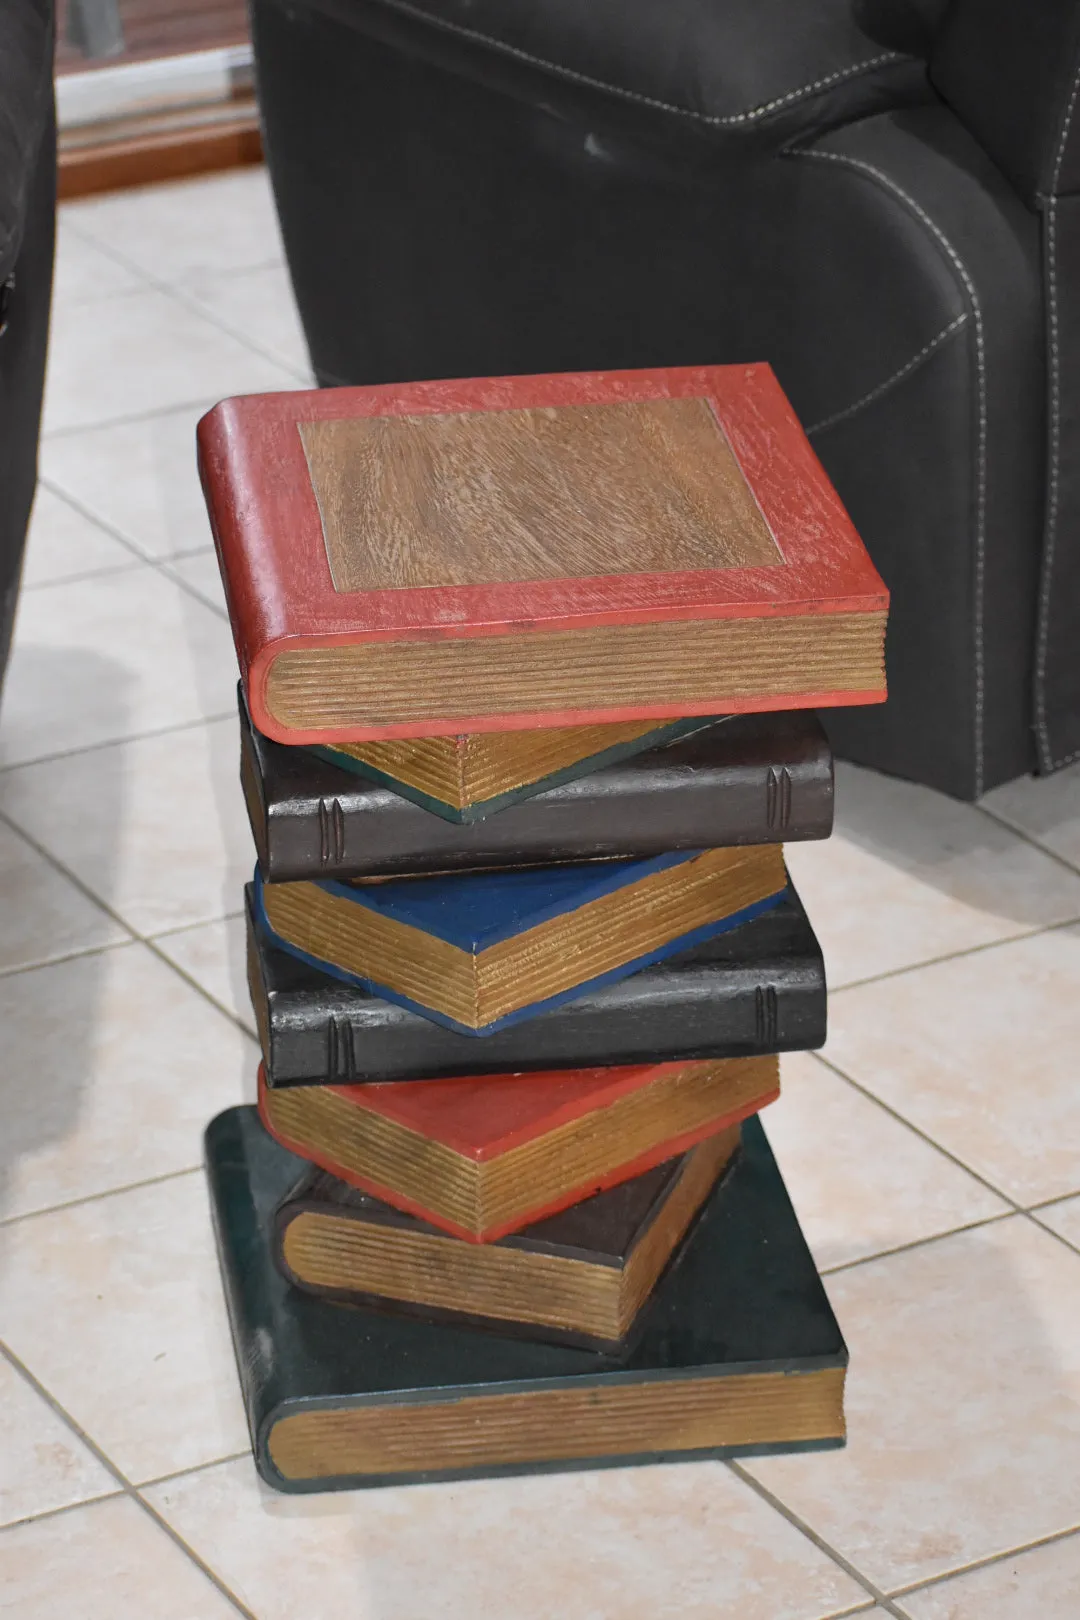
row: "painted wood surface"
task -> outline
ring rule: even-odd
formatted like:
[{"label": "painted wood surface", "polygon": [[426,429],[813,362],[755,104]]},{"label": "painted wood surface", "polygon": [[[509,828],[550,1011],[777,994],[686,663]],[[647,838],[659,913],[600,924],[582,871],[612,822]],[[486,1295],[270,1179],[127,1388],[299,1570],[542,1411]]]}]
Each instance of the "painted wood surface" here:
[{"label": "painted wood surface", "polygon": [[[510,637],[518,641],[588,629],[790,617],[871,616],[870,643],[880,646],[888,595],[769,367],[761,365],[474,380],[258,396],[225,401],[203,419],[198,432],[200,465],[252,716],[261,729],[282,741],[330,744],[376,737],[555,726],[709,713],[705,697],[681,704],[677,690],[655,694],[656,670],[650,667],[628,694],[605,697],[602,707],[551,695],[500,713],[470,710],[479,672],[468,671],[453,713],[387,716],[373,709],[367,722],[282,723],[267,704],[267,681],[278,658],[390,641],[416,647],[416,658],[433,641]],[[639,569],[634,558],[618,573],[336,591],[300,430],[331,422],[624,404],[653,401],[707,401],[783,561],[749,566]],[[881,700],[885,692],[879,663],[871,680],[863,651],[859,679],[786,691],[730,690],[721,708],[732,710]],[[436,697],[433,672],[427,670],[416,701]],[[316,663],[311,678],[317,685],[335,672]],[[682,631],[665,642],[674,665]],[[618,638],[604,659],[622,659]],[[551,643],[552,660],[565,654],[565,645]],[[514,655],[527,666],[524,647]]]}]

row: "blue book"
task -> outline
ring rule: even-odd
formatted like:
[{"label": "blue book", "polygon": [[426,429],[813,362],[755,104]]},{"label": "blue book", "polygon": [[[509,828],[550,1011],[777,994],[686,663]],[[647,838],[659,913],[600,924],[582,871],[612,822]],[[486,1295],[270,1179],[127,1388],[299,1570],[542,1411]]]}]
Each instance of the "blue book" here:
[{"label": "blue book", "polygon": [[788,883],[779,844],[671,853],[644,859],[594,862],[529,870],[485,872],[351,884],[327,880],[265,884],[256,872],[255,903],[260,923],[279,947],[349,983],[359,984],[465,1034],[487,1034],[654,963],[750,920],[780,902]]}]

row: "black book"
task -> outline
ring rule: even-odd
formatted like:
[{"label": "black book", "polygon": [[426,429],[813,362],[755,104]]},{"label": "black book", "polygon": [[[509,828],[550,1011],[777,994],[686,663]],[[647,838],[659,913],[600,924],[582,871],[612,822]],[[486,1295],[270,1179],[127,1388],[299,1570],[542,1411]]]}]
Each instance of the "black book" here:
[{"label": "black book", "polygon": [[821,950],[793,887],[772,910],[688,951],[488,1035],[465,1035],[357,986],[348,985],[276,946],[256,917],[250,887],[246,891],[248,926],[248,980],[269,1086],[344,1084],[733,1057],[819,1047],[826,1037],[826,982]]},{"label": "black book", "polygon": [[478,1330],[328,1303],[292,1287],[273,1264],[274,1212],[295,1183],[297,1160],[266,1135],[253,1108],[232,1108],[212,1122],[206,1136],[207,1164],[223,1280],[256,1465],[267,1483],[295,1492],[522,1472],[832,1447],[842,1444],[846,1348],[760,1124],[746,1122],[741,1157],[710,1198],[690,1239],[647,1305],[641,1330],[627,1356],[515,1339]]},{"label": "black book", "polygon": [[810,711],[729,717],[657,747],[609,763],[469,823],[449,821],[381,783],[327,761],[312,750],[273,743],[253,728],[241,699],[241,778],[262,874],[270,882],[317,878],[385,877],[480,868],[516,867],[647,856],[684,850],[826,838],[833,820],[833,765],[829,745],[817,717]]}]

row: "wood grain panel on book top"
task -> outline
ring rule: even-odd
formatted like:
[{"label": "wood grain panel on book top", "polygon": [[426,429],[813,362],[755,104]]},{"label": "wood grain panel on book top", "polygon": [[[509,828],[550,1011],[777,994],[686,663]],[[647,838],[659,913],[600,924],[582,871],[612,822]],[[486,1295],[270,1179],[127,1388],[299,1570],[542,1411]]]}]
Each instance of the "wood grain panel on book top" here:
[{"label": "wood grain panel on book top", "polygon": [[[311,1087],[268,1090],[260,1068],[259,1109],[264,1125],[281,1144],[352,1185],[471,1242],[488,1243],[594,1193],[628,1179],[760,1111],[780,1094],[777,1058],[768,1056],[684,1065],[674,1064],[547,1077],[553,1100],[545,1105],[543,1076],[512,1076],[414,1083],[400,1087]],[[497,1122],[494,1131],[485,1119],[485,1100]]]},{"label": "wood grain panel on book top", "polygon": [[783,559],[707,399],[691,398],[464,413],[350,418],[297,423],[318,504],[334,588],[340,592],[559,579],[635,572],[656,573],[783,564]]},{"label": "wood grain panel on book top", "polygon": [[[247,397],[219,404],[198,426],[200,467],[249,705],[258,728],[279,741],[328,745],[386,738],[615,723],[723,712],[877,701],[884,697],[883,642],[887,593],[768,366],[732,366],[425,383]],[[802,632],[778,645],[779,626],[793,618]],[[363,464],[356,475],[346,465],[355,451]]]},{"label": "wood grain panel on book top", "polygon": [[742,1150],[709,1196],[678,1257],[661,1277],[626,1348],[614,1354],[361,1306],[350,1310],[293,1287],[274,1261],[274,1212],[295,1186],[303,1165],[266,1135],[253,1109],[236,1108],[216,1118],[207,1131],[206,1158],[219,1252],[241,1386],[258,1469],[271,1486],[289,1491],[340,1488],[497,1472],[843,1444],[846,1347],[757,1118],[744,1124]]},{"label": "wood grain panel on book top", "polygon": [[734,1124],[684,1154],[490,1244],[464,1243],[419,1218],[400,1211],[321,1171],[311,1171],[277,1210],[274,1231],[278,1266],[296,1286],[344,1303],[396,1309],[440,1320],[486,1325],[517,1336],[538,1337],[608,1349],[621,1349],[661,1274],[670,1263],[695,1216],[738,1150],[742,1128]]}]

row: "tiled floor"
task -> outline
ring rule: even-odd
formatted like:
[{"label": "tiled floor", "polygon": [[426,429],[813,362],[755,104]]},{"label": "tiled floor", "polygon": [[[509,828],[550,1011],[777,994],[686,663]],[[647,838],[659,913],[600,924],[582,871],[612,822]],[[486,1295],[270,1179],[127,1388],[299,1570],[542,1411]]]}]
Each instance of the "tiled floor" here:
[{"label": "tiled floor", "polygon": [[838,832],[830,844],[793,848],[790,863],[827,950],[833,994],[826,1052],[785,1061],[785,1095],[765,1119],[851,1347],[848,1449],[834,1454],[287,1499],[261,1489],[249,1459],[199,1171],[201,1126],[217,1109],[251,1095],[256,1055],[241,981],[240,886],[253,860],[236,778],[233,659],[193,465],[192,424],[220,393],[300,386],[307,372],[263,175],[252,172],[66,207],[42,472],[14,658],[0,722],[0,1023],[5,1045],[0,1132],[0,1611],[27,1620],[295,1620],[552,1620],[814,1620],[857,1612],[919,1620],[1076,1620],[1080,1592],[1080,769],[995,792],[977,809],[849,769],[840,770]]}]

